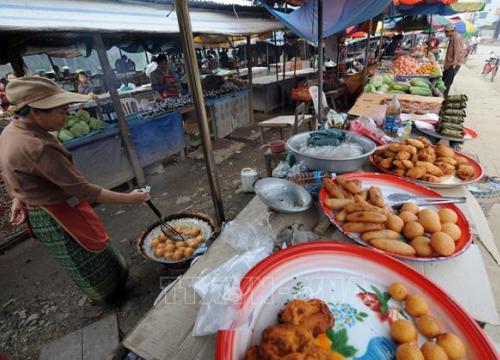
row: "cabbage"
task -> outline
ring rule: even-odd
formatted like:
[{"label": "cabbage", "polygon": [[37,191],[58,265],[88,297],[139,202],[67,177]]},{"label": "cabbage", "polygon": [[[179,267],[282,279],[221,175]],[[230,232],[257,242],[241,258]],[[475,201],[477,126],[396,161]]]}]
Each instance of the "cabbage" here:
[{"label": "cabbage", "polygon": [[383,84],[378,90],[384,93],[387,93],[390,89],[391,91],[391,89],[390,85],[386,84]]},{"label": "cabbage", "polygon": [[76,114],[76,118],[77,116],[78,120],[83,121],[86,123],[89,123],[91,116],[87,111],[83,110],[79,110]]},{"label": "cabbage", "polygon": [[383,83],[383,77],[379,75],[375,75],[370,79],[369,83],[374,86],[374,87],[378,89]]},{"label": "cabbage", "polygon": [[364,88],[364,92],[366,93],[370,93],[375,91],[376,90],[372,84],[366,84]]},{"label": "cabbage", "polygon": [[69,130],[63,129],[60,132],[59,130],[58,136],[59,140],[63,142],[63,143],[74,139],[74,135]]},{"label": "cabbage", "polygon": [[70,128],[77,122],[78,122],[78,118],[74,117],[76,116],[70,115],[72,116],[68,116],[67,121],[65,127],[65,128],[69,129]]},{"label": "cabbage", "polygon": [[77,138],[82,137],[88,134],[90,130],[88,125],[84,122],[82,121],[80,121],[78,122],[70,128],[70,132]]},{"label": "cabbage", "polygon": [[387,74],[383,76],[383,84],[386,84],[390,86],[394,83],[394,79],[392,75]]},{"label": "cabbage", "polygon": [[88,125],[89,125],[90,130],[96,130],[103,129],[105,126],[104,122],[99,119],[95,118],[91,118]]}]

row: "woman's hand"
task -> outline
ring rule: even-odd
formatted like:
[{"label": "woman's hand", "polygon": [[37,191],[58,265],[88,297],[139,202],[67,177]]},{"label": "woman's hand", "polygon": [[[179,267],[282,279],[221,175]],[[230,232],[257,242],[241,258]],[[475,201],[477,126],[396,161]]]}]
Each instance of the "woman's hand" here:
[{"label": "woman's hand", "polygon": [[23,208],[23,203],[19,200],[15,198],[14,198],[12,202],[11,209],[11,213],[10,222],[11,224],[16,226],[20,225],[26,221],[26,215]]},{"label": "woman's hand", "polygon": [[135,190],[128,194],[129,199],[129,203],[134,204],[142,204],[149,200],[150,200],[151,197],[149,192],[145,192],[140,190]]}]

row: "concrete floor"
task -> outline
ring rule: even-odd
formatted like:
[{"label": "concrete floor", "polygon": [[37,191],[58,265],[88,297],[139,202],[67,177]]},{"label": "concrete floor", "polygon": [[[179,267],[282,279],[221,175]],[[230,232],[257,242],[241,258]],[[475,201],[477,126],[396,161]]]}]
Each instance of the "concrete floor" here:
[{"label": "concrete floor", "polygon": [[[466,125],[476,130],[479,134],[478,139],[465,143],[462,148],[465,152],[477,154],[485,169],[487,175],[500,177],[500,80],[498,74],[493,84],[489,78],[483,78],[481,73],[485,60],[491,51],[500,52],[500,47],[480,46],[477,54],[470,56],[467,61],[466,65],[461,68],[451,89],[451,94],[466,94],[469,98]],[[497,311],[500,310],[500,267],[486,251],[481,247],[482,254],[484,258],[496,301]],[[488,221],[497,245],[500,250],[500,206],[495,204],[488,217]],[[487,325],[486,330],[495,343],[500,344],[500,326],[493,326]]]}]

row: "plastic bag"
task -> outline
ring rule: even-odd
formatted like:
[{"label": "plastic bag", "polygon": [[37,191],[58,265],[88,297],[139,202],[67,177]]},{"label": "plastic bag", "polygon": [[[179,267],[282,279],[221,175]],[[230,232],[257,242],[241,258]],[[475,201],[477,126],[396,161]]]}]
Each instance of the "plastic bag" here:
[{"label": "plastic bag", "polygon": [[350,122],[350,131],[354,132],[360,135],[365,136],[370,138],[379,144],[386,144],[394,142],[395,140],[388,136],[381,130],[377,128],[373,120],[365,117],[361,117],[357,119]]},{"label": "plastic bag", "polygon": [[387,104],[386,104],[378,106],[370,115],[370,118],[374,121],[377,127],[382,128],[385,117],[387,106]]},{"label": "plastic bag", "polygon": [[193,285],[193,289],[203,300],[192,332],[192,336],[203,336],[215,333],[221,329],[228,329],[235,319],[241,295],[239,285],[242,278],[251,268],[271,253],[275,236],[269,223],[265,223],[255,226],[246,223],[230,222],[224,228],[221,234],[222,240],[232,246],[238,253],[222,264],[199,278]]}]

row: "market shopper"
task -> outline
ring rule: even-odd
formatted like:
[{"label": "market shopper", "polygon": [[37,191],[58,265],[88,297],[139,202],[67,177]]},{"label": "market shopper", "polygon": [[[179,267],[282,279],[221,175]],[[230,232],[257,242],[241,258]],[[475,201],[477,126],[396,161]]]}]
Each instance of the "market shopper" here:
[{"label": "market shopper", "polygon": [[178,96],[179,94],[177,87],[177,81],[176,77],[169,72],[169,66],[168,61],[165,55],[161,54],[156,57],[155,62],[157,63],[157,67],[151,74],[152,89],[157,92],[161,100],[171,96]]},{"label": "market shopper", "polygon": [[462,36],[455,31],[455,24],[448,24],[445,29],[445,34],[449,41],[444,61],[444,65],[443,80],[445,84],[446,88],[443,96],[447,97],[451,86],[455,77],[464,61],[465,52],[464,51],[464,40]]},{"label": "market shopper", "polygon": [[141,204],[150,198],[148,193],[136,191],[127,194],[106,190],[85,180],[72,163],[71,155],[49,131],[57,131],[63,127],[67,118],[67,103],[88,101],[88,96],[67,92],[50,80],[45,78],[23,77],[9,83],[6,90],[10,103],[15,106],[15,111],[18,117],[7,126],[0,136],[0,165],[5,184],[12,199],[11,222],[17,226],[27,219],[34,237],[45,246],[85,295],[96,305],[105,306],[116,301],[123,291],[128,274],[127,264],[123,256],[115,250],[103,225],[90,205],[95,202],[104,203]]}]

